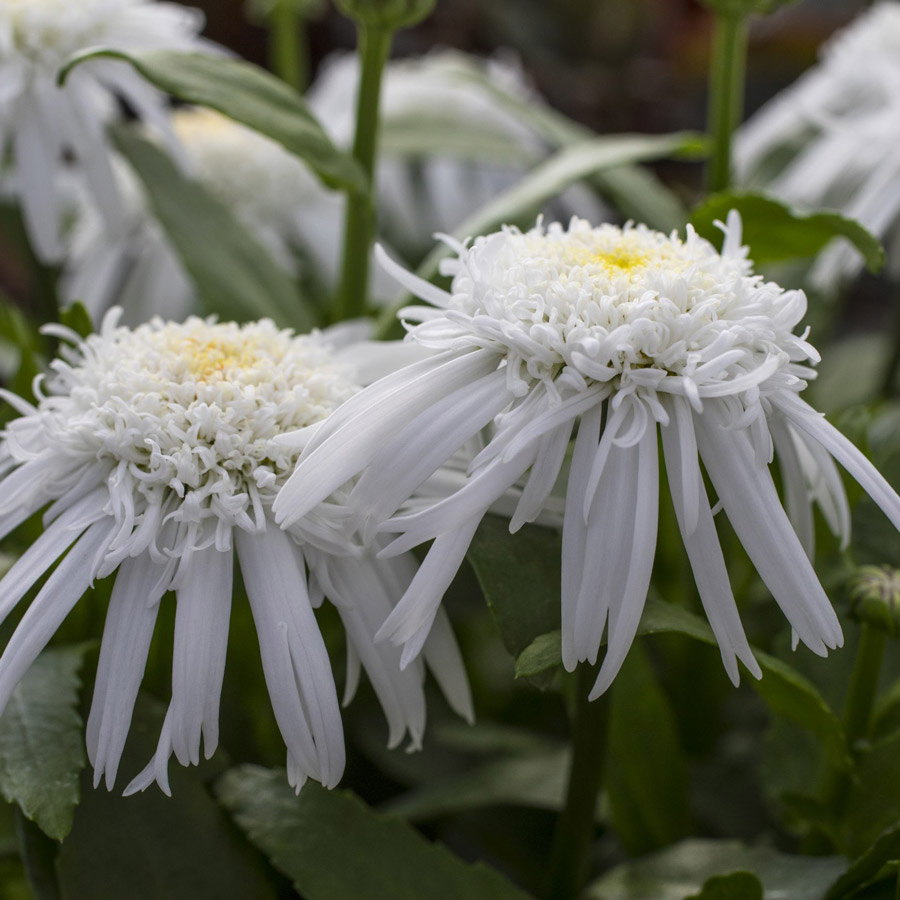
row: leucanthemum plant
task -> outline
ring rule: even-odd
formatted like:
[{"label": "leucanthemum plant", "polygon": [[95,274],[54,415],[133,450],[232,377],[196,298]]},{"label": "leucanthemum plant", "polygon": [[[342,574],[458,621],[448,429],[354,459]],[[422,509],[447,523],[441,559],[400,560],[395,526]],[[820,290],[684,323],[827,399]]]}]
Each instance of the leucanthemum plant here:
[{"label": "leucanthemum plant", "polygon": [[167,100],[126,65],[112,60],[96,60],[76,71],[63,87],[57,86],[58,71],[73,54],[98,45],[130,51],[158,47],[186,50],[203,48],[197,36],[203,21],[199,12],[177,4],[144,0],[6,0],[0,7],[0,149],[5,165],[0,171],[4,192],[18,201],[35,250],[45,261],[59,262],[64,256],[63,215],[59,179],[64,174],[77,179],[89,193],[112,230],[122,226],[124,214],[110,160],[111,152],[105,132],[107,124],[120,116],[118,101],[123,98],[145,122],[167,133]]},{"label": "leucanthemum plant", "polygon": [[[435,351],[431,358],[400,370],[353,398],[306,443],[297,468],[273,504],[277,520],[289,528],[332,492],[361,474],[348,495],[352,526],[364,536],[397,535],[380,555],[402,553],[433,538],[434,542],[413,583],[378,633],[405,647],[404,662],[415,657],[488,506],[527,474],[527,481],[510,524],[512,531],[537,517],[560,473],[573,435],[563,531],[562,654],[566,669],[596,658],[607,628],[608,648],[591,694],[594,698],[609,688],[635,636],[650,582],[657,538],[660,435],[675,512],[701,598],[731,679],[738,680],[738,660],[760,675],[740,622],[703,477],[704,469],[726,516],[799,640],[820,656],[842,644],[841,626],[809,560],[813,550],[812,503],[816,502],[843,542],[849,537],[848,505],[833,458],[845,466],[900,529],[900,498],[858,450],[800,397],[819,355],[798,327],[807,307],[803,291],[784,289],[754,273],[741,239],[740,218],[730,215],[721,253],[689,228],[685,240],[637,226],[598,226],[579,219],[521,232],[512,227],[454,248],[458,256],[444,267],[454,280],[446,293],[381,258],[403,285],[432,305],[403,309],[409,340]],[[406,514],[401,507],[419,486],[450,454],[487,434],[470,463],[467,483],[445,498]],[[786,513],[768,469],[776,456],[786,490]]]},{"label": "leucanthemum plant", "polygon": [[[82,341],[61,326],[48,329],[69,343],[54,362],[35,407],[4,391],[21,416],[8,423],[1,445],[3,534],[46,506],[44,532],[0,581],[0,611],[6,616],[47,570],[58,563],[25,613],[0,658],[0,709],[5,707],[19,680],[93,581],[115,573],[87,729],[87,744],[96,779],[113,787],[163,594],[176,593],[172,695],[154,759],[126,788],[127,794],[156,782],[168,793],[167,764],[172,753],[184,766],[199,762],[201,743],[208,758],[217,747],[220,694],[225,666],[235,562],[239,568],[256,626],[265,678],[277,722],[287,746],[288,779],[297,789],[310,777],[331,788],[340,779],[345,762],[339,703],[326,650],[313,611],[326,593],[346,626],[349,700],[363,666],[388,717],[390,746],[408,737],[412,747],[420,747],[425,724],[424,665],[401,673],[397,648],[374,644],[373,635],[410,579],[414,560],[380,561],[339,537],[317,513],[284,532],[271,521],[271,501],[292,470],[298,452],[278,439],[299,428],[311,433],[357,390],[367,371],[384,369],[385,347],[354,343],[339,351],[320,335],[296,336],[266,321],[240,326],[193,318],[180,325],[156,320],[132,330],[117,325],[118,309],[106,316],[99,333]],[[470,719],[471,705],[465,675],[452,633],[443,620],[424,656],[455,709]]]}]

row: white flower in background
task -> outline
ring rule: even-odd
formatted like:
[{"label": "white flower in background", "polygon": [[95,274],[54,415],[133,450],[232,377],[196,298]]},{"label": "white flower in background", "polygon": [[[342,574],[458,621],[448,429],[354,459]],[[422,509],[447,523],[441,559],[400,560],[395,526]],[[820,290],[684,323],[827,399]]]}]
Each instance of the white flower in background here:
[{"label": "white flower in background", "polygon": [[[420,743],[425,722],[424,666],[401,672],[399,649],[373,643],[374,633],[412,578],[414,559],[379,561],[337,536],[322,517],[314,513],[285,533],[271,521],[271,501],[294,467],[297,451],[278,442],[279,434],[301,428],[309,435],[373,373],[383,372],[390,345],[355,344],[337,352],[319,335],[296,337],[266,321],[242,326],[192,319],[181,325],[155,320],[132,331],[116,325],[116,311],[106,317],[101,332],[62,351],[36,408],[6,392],[2,395],[23,414],[8,424],[0,450],[0,532],[5,534],[46,505],[45,531],[0,581],[0,616],[6,616],[45,572],[59,562],[29,607],[0,658],[0,711],[29,666],[94,579],[116,572],[102,643],[86,739],[97,782],[114,783],[161,600],[166,590],[176,592],[172,696],[154,759],[125,792],[143,789],[155,780],[168,792],[167,763],[173,752],[181,764],[198,763],[202,738],[207,757],[216,749],[235,559],[249,597],[274,714],[286,744],[289,780],[298,790],[308,776],[330,787],[340,779],[345,761],[342,728],[330,663],[312,610],[325,592],[338,610],[348,635],[348,699],[362,663],[388,717],[391,746],[408,734],[413,747]],[[467,683],[450,626],[442,621],[424,655],[455,709],[471,717]],[[78,340],[64,329],[53,328],[61,337]]]},{"label": "white flower in background", "polygon": [[[223,202],[284,269],[295,275],[298,271],[296,251],[303,243],[311,201],[318,210],[340,201],[321,186],[307,167],[275,142],[211,110],[187,107],[173,111],[170,124],[181,149],[185,170]],[[194,289],[175,251],[152,214],[142,187],[125,163],[116,159],[116,175],[127,212],[128,225],[112,233],[88,203],[83,204],[74,228],[61,293],[67,301],[81,300],[96,317],[102,315],[114,302],[125,309],[125,322],[138,323],[156,315],[180,319],[194,310]],[[340,240],[335,230],[332,251],[336,258]]]},{"label": "white flower in background", "polygon": [[[513,531],[538,515],[560,472],[573,434],[563,530],[562,648],[567,669],[586,659],[595,662],[607,623],[609,644],[592,696],[607,689],[633,641],[649,586],[656,545],[659,477],[657,443],[660,431],[675,512],[701,598],[730,676],[737,681],[738,659],[759,676],[738,616],[700,463],[739,539],[800,640],[819,655],[843,643],[840,625],[810,562],[813,540],[812,501],[817,501],[831,527],[846,541],[849,528],[847,501],[832,457],[845,466],[900,528],[900,498],[857,449],[799,397],[819,355],[795,329],[806,311],[806,297],[755,276],[741,241],[740,218],[731,213],[721,254],[690,229],[685,241],[640,227],[591,226],[583,219],[522,233],[512,228],[476,240],[445,267],[454,278],[449,294],[384,260],[400,282],[433,306],[406,308],[410,339],[437,354],[391,374],[352,398],[316,433],[272,508],[286,528],[359,472],[346,503],[361,534],[398,534],[383,556],[435,539],[417,575],[378,635],[406,645],[405,660],[414,657],[487,507],[527,473],[527,481],[510,525]],[[483,448],[472,456],[467,483],[446,498],[408,512],[400,508],[422,482],[457,450],[486,432]],[[786,514],[768,468],[775,453],[785,488]]]},{"label": "white flower in background", "polygon": [[72,72],[64,88],[55,83],[61,66],[75,53],[98,46],[129,50],[152,48],[197,49],[200,45],[196,37],[202,23],[200,12],[172,3],[131,0],[5,0],[0,5],[0,157],[10,156],[8,171],[3,173],[4,189],[18,200],[35,250],[42,259],[55,262],[63,257],[62,212],[54,183],[62,170],[72,170],[85,185],[113,230],[121,224],[123,215],[110,162],[110,152],[104,132],[106,124],[118,115],[118,98],[123,99],[147,123],[166,130],[166,100],[124,62],[106,59],[89,62]]},{"label": "white flower in background", "polygon": [[[382,144],[377,173],[379,233],[414,259],[430,249],[428,242],[435,232],[452,232],[469,215],[519,179],[549,151],[544,139],[511,108],[524,103],[543,106],[543,100],[530,89],[519,66],[507,60],[480,58],[445,49],[419,57],[389,61],[385,67],[381,93]],[[326,60],[306,97],[311,108],[337,145],[349,147],[353,141],[359,73],[358,60],[354,54],[341,54]],[[404,133],[427,131],[429,122],[438,124],[441,134],[448,133],[447,123],[459,122],[462,135],[480,133],[480,146],[495,148],[489,155],[474,159],[464,137],[459,147],[433,148],[426,156],[411,154],[403,147]],[[557,205],[561,215],[580,214],[599,219],[603,217],[602,205],[584,188],[567,191]]]},{"label": "white flower in background", "polygon": [[[833,207],[856,219],[888,243],[889,259],[895,269],[900,263],[900,155],[896,152],[900,136],[900,2],[879,2],[824,46],[819,63],[750,118],[738,133],[735,148],[736,167],[741,181],[752,186],[761,186],[789,202],[808,208]],[[820,257],[812,274],[815,284],[829,288],[842,278],[859,274],[863,259],[846,242],[834,242]]]}]

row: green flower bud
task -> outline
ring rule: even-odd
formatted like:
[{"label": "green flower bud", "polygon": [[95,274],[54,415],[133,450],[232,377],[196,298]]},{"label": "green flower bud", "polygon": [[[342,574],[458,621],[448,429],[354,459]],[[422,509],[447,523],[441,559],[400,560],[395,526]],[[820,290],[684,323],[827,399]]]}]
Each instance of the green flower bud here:
[{"label": "green flower bud", "polygon": [[858,569],[850,582],[849,595],[851,603],[850,614],[855,620],[886,632],[893,637],[900,635],[900,571],[887,566],[865,566]]},{"label": "green flower bud", "polygon": [[343,14],[364,26],[396,30],[414,25],[428,17],[434,9],[437,0],[335,0],[336,4]]}]

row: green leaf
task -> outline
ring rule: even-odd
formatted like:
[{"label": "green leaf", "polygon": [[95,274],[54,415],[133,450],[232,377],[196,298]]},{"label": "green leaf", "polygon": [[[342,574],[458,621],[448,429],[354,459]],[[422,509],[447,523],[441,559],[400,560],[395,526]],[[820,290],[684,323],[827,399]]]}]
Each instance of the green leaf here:
[{"label": "green leaf", "polygon": [[738,871],[728,875],[713,876],[705,882],[701,891],[687,898],[687,900],[763,900],[763,887],[758,877],[751,872],[743,871]]},{"label": "green leaf", "polygon": [[829,886],[846,867],[846,861],[841,857],[809,857],[791,856],[766,847],[749,847],[737,841],[689,839],[653,855],[629,862],[612,869],[589,887],[585,895],[592,900],[679,900],[702,891],[710,878],[740,871],[753,873],[763,886],[765,900],[821,900]]},{"label": "green leaf", "polygon": [[49,649],[40,655],[16,688],[0,720],[0,790],[8,801],[17,803],[26,817],[36,823],[45,834],[56,840],[62,840],[70,832],[75,809],[79,802],[79,774],[86,762],[82,733],[82,720],[78,710],[80,682],[78,674],[87,646],[81,646]]},{"label": "green leaf", "polygon": [[897,824],[900,818],[900,730],[874,743],[865,750],[858,763],[852,790],[848,792],[843,831],[848,851],[852,853],[860,853],[872,846],[882,831]]},{"label": "green leaf", "polygon": [[481,864],[469,865],[439,845],[431,843],[404,822],[375,813],[347,791],[328,791],[312,781],[307,783],[297,797],[288,785],[284,772],[245,765],[228,773],[218,782],[218,797],[253,843],[269,856],[275,866],[291,878],[297,890],[308,900],[423,900],[487,900],[526,900],[527,896],[495,871]]},{"label": "green leaf", "polygon": [[266,317],[302,332],[309,330],[315,323],[302,301],[290,276],[272,260],[268,253],[234,217],[228,208],[201,185],[182,174],[164,152],[152,143],[125,128],[116,131],[116,142],[146,187],[154,214],[166,232],[196,288],[200,302],[206,314],[215,314],[224,320],[245,321]]},{"label": "green leaf", "polygon": [[743,223],[743,242],[749,246],[751,259],[758,264],[802,258],[814,256],[834,238],[841,237],[850,241],[863,256],[870,271],[877,272],[884,265],[884,250],[879,240],[857,221],[845,217],[838,212],[827,210],[808,213],[799,211],[765,194],[735,192],[716,194],[708,199],[695,210],[691,220],[698,233],[718,246],[721,241],[721,232],[714,224],[715,220],[725,221],[729,211],[735,209],[740,213]]},{"label": "green leaf", "polygon": [[[813,684],[788,664],[759,650],[753,652],[763,672],[763,679],[757,680],[749,677],[748,682],[772,710],[782,714],[812,731],[822,740],[827,751],[833,759],[843,764],[849,764],[841,723]],[[711,629],[704,619],[677,605],[649,596],[638,630],[637,635],[676,632],[717,648],[717,642]],[[522,651],[516,663],[516,677],[534,677],[562,663],[559,631],[543,635]]]},{"label": "green leaf", "polygon": [[185,102],[213,109],[281,144],[286,150],[300,158],[327,184],[359,192],[367,191],[365,175],[352,157],[335,147],[300,95],[279,79],[255,65],[226,56],[164,50],[147,50],[128,53],[111,49],[93,49],[74,56],[60,72],[59,81],[63,83],[72,69],[87,60],[106,57],[128,62],[146,79],[157,87]]},{"label": "green leaf", "polygon": [[858,888],[875,880],[882,867],[890,861],[900,858],[900,823],[880,834],[873,844],[844,871],[834,882],[824,896],[824,900],[839,900],[850,895]]},{"label": "green leaf", "polygon": [[510,535],[508,519],[488,514],[483,520],[470,547],[468,557],[499,629],[504,645],[513,657],[517,657],[536,637],[558,626],[560,619],[560,577],[561,540],[559,531],[531,525],[524,527],[515,535]]},{"label": "green leaf", "polygon": [[384,812],[415,822],[423,821],[450,814],[497,805],[510,805],[557,811],[563,808],[566,792],[570,756],[568,750],[560,749],[535,755],[506,757],[486,763],[454,776],[438,781],[433,780],[400,796],[383,807]]},{"label": "green leaf", "polygon": [[380,124],[379,151],[383,154],[421,157],[436,156],[448,156],[511,166],[534,163],[535,155],[519,141],[498,132],[493,132],[463,117],[443,114],[438,109],[425,114],[420,112],[386,117]]},{"label": "green leaf", "polygon": [[[596,137],[566,146],[534,168],[512,187],[493,198],[454,230],[454,234],[459,240],[496,231],[503,224],[521,224],[534,217],[543,205],[571,185],[597,173],[637,162],[682,155],[697,155],[703,146],[701,138],[691,132],[657,136],[641,135],[620,135]],[[440,261],[450,252],[446,245],[441,245],[428,256],[417,272],[427,279],[436,275]]]},{"label": "green leaf", "polygon": [[85,307],[80,301],[76,301],[68,307],[62,310],[60,314],[60,323],[69,328],[82,338],[85,338],[94,332],[94,326],[90,314]]},{"label": "green leaf", "polygon": [[[668,845],[687,835],[690,830],[687,769],[677,730],[677,724],[669,700],[659,685],[643,646],[638,642],[631,649],[612,687],[607,758],[608,775],[605,779],[614,829],[629,854],[638,855]],[[652,741],[640,736],[652,735]]]},{"label": "green leaf", "polygon": [[[186,769],[172,760],[170,766],[172,797],[166,797],[154,784],[142,793],[129,797],[92,788],[89,771],[84,774],[82,804],[77,808],[73,830],[61,847],[57,864],[62,900],[258,900],[275,900],[277,893],[270,880],[275,877],[262,858],[245,842],[207,790],[201,775],[208,767]],[[141,695],[121,766],[128,777],[138,772],[154,754],[165,709]]]}]

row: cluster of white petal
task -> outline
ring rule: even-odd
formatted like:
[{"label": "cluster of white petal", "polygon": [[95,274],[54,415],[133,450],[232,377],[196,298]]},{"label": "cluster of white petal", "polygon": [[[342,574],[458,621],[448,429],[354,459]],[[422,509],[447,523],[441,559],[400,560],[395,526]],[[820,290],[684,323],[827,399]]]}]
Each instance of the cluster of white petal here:
[{"label": "cluster of white petal", "polygon": [[[297,435],[310,434],[383,365],[391,346],[357,343],[339,350],[319,334],[298,337],[266,321],[240,326],[192,318],[180,325],[156,320],[132,330],[117,326],[115,311],[106,317],[100,332],[82,341],[62,328],[49,329],[74,344],[56,361],[36,407],[4,391],[4,397],[23,414],[6,427],[0,449],[0,534],[5,534],[45,506],[45,531],[0,581],[0,618],[5,617],[49,568],[61,560],[33,601],[0,658],[0,710],[21,677],[94,579],[116,572],[101,650],[86,743],[97,781],[114,782],[162,598],[168,590],[176,593],[172,696],[155,757],[126,791],[142,790],[155,780],[168,792],[167,762],[173,753],[183,765],[199,761],[201,741],[209,757],[218,741],[218,711],[226,654],[235,560],[239,566],[256,626],[273,711],[286,743],[289,781],[299,788],[309,776],[331,787],[340,779],[344,763],[343,735],[334,679],[313,610],[327,594],[348,631],[348,701],[363,667],[367,672],[388,719],[390,745],[408,736],[413,747],[420,745],[425,724],[424,675],[427,662],[456,711],[471,716],[471,701],[459,653],[447,620],[440,620],[418,666],[402,671],[399,648],[374,643],[374,634],[410,582],[415,564],[411,557],[382,561],[331,532],[325,519],[312,515],[286,533],[271,521],[271,502],[295,463]],[[296,436],[290,443],[278,440],[288,431]]]},{"label": "cluster of white petal", "polygon": [[[434,356],[394,373],[349,399],[307,442],[293,474],[272,505],[277,520],[288,526],[352,478],[343,525],[370,537],[383,532],[396,536],[381,552],[386,557],[434,540],[416,577],[379,632],[404,647],[404,662],[415,658],[483,515],[512,485],[521,485],[510,530],[538,517],[561,478],[566,480],[561,594],[563,662],[570,670],[581,660],[595,661],[606,629],[609,644],[592,696],[606,690],[622,663],[638,627],[653,568],[659,501],[658,441],[661,437],[675,512],[700,595],[730,676],[737,681],[739,661],[760,674],[738,617],[703,475],[704,468],[722,509],[799,639],[820,655],[842,643],[840,624],[813,570],[813,504],[817,502],[832,529],[847,540],[850,514],[834,458],[849,469],[900,529],[900,499],[860,452],[799,397],[818,354],[795,329],[806,308],[805,296],[755,276],[741,242],[741,219],[731,214],[721,254],[690,231],[685,241],[641,228],[590,227],[580,220],[521,233],[511,228],[455,248],[459,256],[444,268],[455,277],[447,293],[382,258],[399,282],[433,305],[404,309],[410,340],[434,350]],[[408,502],[441,465],[463,449],[469,456],[468,477],[445,497]],[[787,511],[783,508],[768,465],[777,457],[785,487]]]},{"label": "cluster of white petal", "polygon": [[11,169],[4,174],[4,189],[18,199],[36,251],[46,260],[58,261],[64,254],[58,181],[65,170],[87,188],[108,224],[115,228],[123,224],[123,211],[110,162],[110,152],[104,133],[105,124],[117,113],[117,98],[125,99],[142,120],[167,131],[166,100],[124,63],[99,59],[75,70],[62,89],[56,84],[61,65],[75,53],[98,46],[127,50],[150,48],[198,49],[197,34],[203,21],[199,13],[180,5],[149,0],[9,0],[0,5],[0,156],[11,151]]},{"label": "cluster of white petal", "polygon": [[[749,184],[763,186],[785,200],[807,208],[838,208],[888,241],[889,259],[896,266],[900,237],[897,225],[900,214],[900,169],[895,150],[900,134],[900,4],[883,0],[870,8],[823,47],[820,62],[748,120],[736,136],[735,161],[741,179]],[[821,287],[831,287],[839,278],[857,274],[863,265],[860,256],[848,245],[835,243],[824,253],[812,275]]]}]

